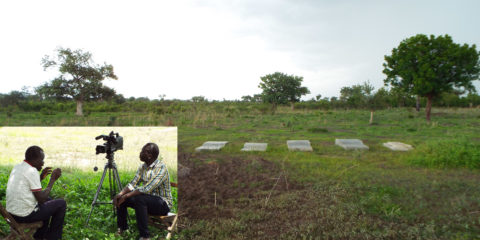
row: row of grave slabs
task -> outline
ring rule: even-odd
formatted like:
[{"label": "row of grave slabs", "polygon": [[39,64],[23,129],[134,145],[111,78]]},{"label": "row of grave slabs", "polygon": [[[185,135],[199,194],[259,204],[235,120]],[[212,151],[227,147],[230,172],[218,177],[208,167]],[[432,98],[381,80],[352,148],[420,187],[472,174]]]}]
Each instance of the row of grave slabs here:
[{"label": "row of grave slabs", "polygon": [[[370,148],[364,144],[361,140],[357,139],[335,139],[335,144],[347,150],[367,150]],[[309,140],[287,140],[287,146],[290,151],[313,151],[311,144]],[[204,142],[202,146],[196,148],[196,151],[217,151],[222,149],[229,141],[208,141]],[[410,145],[399,142],[387,142],[382,145],[394,151],[408,151],[414,148]],[[242,151],[266,151],[268,144],[266,143],[260,143],[246,142],[241,150]]]}]

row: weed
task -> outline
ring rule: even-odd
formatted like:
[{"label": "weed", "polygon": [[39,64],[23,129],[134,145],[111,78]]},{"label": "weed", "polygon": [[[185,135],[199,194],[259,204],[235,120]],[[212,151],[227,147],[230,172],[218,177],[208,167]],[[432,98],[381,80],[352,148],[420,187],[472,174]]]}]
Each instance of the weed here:
[{"label": "weed", "polygon": [[316,127],[314,128],[309,128],[308,131],[314,133],[327,133],[328,131],[328,129],[324,128],[320,128]]},{"label": "weed", "polygon": [[[129,208],[130,222],[129,220],[130,229],[126,234],[125,238],[117,237],[113,234],[117,230],[116,219],[113,215],[111,207],[101,205],[95,208],[89,223],[89,227],[85,227],[86,219],[90,211],[92,201],[100,179],[99,173],[90,173],[77,170],[71,171],[62,171],[62,177],[56,182],[50,195],[53,199],[58,198],[62,198],[66,200],[67,204],[67,209],[63,234],[63,239],[126,239],[137,239],[138,233],[136,226],[135,213]],[[2,167],[0,169],[0,185],[6,186],[11,167]],[[135,172],[119,172],[121,179],[123,187],[133,178]],[[156,229],[151,227],[152,236],[154,239],[166,237],[166,231]],[[104,184],[99,196],[99,201],[108,201],[108,187]],[[6,222],[2,220],[0,223],[0,232],[6,233],[10,231]],[[177,190],[173,187],[172,192],[174,200],[174,210],[177,210]],[[1,202],[5,207],[5,188],[1,188],[0,193]],[[43,182],[44,187],[48,182],[48,177]]]},{"label": "weed", "polygon": [[480,169],[480,146],[466,139],[452,139],[454,140],[436,141],[429,141],[417,147],[417,149],[406,157],[407,161],[415,165],[439,168],[456,168],[463,167],[473,169]]}]

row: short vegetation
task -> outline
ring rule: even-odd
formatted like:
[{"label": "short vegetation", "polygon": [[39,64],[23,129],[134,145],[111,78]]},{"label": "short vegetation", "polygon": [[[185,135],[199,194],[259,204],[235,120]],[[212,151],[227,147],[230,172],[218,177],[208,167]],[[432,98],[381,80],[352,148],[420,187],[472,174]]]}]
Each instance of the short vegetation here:
[{"label": "short vegetation", "polygon": [[[82,116],[75,115],[77,96],[65,94],[60,96],[45,94],[41,87],[31,91],[27,88],[0,95],[0,124],[4,126],[178,126],[179,152],[179,195],[180,229],[177,239],[480,239],[480,97],[470,82],[478,78],[479,62],[475,46],[455,44],[448,35],[438,37],[418,35],[401,42],[385,60],[384,69],[386,86],[376,90],[369,82],[342,87],[338,97],[323,97],[319,94],[309,100],[299,100],[310,90],[302,84],[303,77],[278,72],[261,77],[259,87],[263,92],[235,100],[213,101],[201,96],[194,96],[188,100],[165,99],[163,94],[157,99],[126,97],[111,91],[84,98]],[[97,228],[83,228],[83,219],[72,216],[83,216],[89,209],[89,189],[95,189],[95,181],[85,173],[85,178],[77,179],[77,174],[65,175],[63,188],[54,193],[70,202],[67,218],[68,239],[113,239],[114,219],[109,214],[99,215],[92,220]],[[334,144],[336,138],[358,138],[371,148],[367,151],[346,151]],[[313,152],[291,152],[287,150],[286,140],[311,140]],[[228,141],[227,147],[218,152],[194,152],[204,141]],[[253,153],[239,151],[245,142],[268,142],[267,152]],[[381,145],[390,140],[412,145],[414,149],[408,152],[393,152]],[[9,168],[4,166],[2,176],[5,183]],[[8,229],[3,221],[0,234],[4,235]],[[427,121],[419,111],[421,106],[425,107]],[[112,75],[96,76],[99,81]]]}]

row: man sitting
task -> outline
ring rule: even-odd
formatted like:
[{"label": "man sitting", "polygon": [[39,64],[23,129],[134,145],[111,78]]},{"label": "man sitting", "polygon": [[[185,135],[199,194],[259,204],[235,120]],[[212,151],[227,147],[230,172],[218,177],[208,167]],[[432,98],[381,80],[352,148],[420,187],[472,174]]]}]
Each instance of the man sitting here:
[{"label": "man sitting", "polygon": [[[147,143],[142,149],[140,155],[140,161],[143,162],[138,169],[134,178],[121,192],[114,197],[113,202],[117,209],[117,217],[118,233],[120,234],[128,228],[127,221],[127,206],[135,209],[137,224],[141,240],[149,239],[148,220],[148,215],[167,215],[172,205],[172,198],[169,179],[169,174],[166,165],[161,160],[159,156],[159,150],[157,145],[153,143]],[[141,182],[144,186],[139,186]]]},{"label": "man sitting", "polygon": [[[61,175],[61,169],[57,168],[52,173],[51,167],[47,167],[39,174],[44,164],[44,152],[39,146],[30,146],[25,153],[25,160],[21,163],[15,166],[12,170],[8,180],[6,194],[6,209],[18,223],[27,223],[43,221],[43,226],[37,230],[33,237],[36,239],[43,239],[54,240],[62,238],[63,225],[66,209],[66,203],[64,199],[51,200],[48,196],[55,182]],[[46,189],[42,191],[41,180],[51,173],[52,174],[50,180]]]}]

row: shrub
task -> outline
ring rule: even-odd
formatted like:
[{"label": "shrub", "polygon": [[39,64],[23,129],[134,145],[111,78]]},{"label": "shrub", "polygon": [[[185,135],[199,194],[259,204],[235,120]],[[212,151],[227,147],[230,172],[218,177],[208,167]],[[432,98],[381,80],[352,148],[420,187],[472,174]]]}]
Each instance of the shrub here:
[{"label": "shrub", "polygon": [[431,141],[419,146],[415,151],[406,156],[408,162],[414,165],[439,168],[457,168],[480,169],[480,145],[473,143],[467,139],[453,139],[455,140]]},{"label": "shrub", "polygon": [[271,105],[267,104],[258,104],[254,106],[254,109],[261,113],[261,114],[265,114],[270,113],[272,109]]},{"label": "shrub", "polygon": [[312,128],[308,129],[309,132],[316,133],[327,133],[328,131],[328,129],[324,128]]},{"label": "shrub", "polygon": [[44,107],[40,110],[41,114],[46,115],[55,115],[54,111],[46,107]]}]

